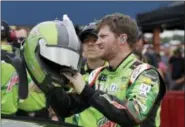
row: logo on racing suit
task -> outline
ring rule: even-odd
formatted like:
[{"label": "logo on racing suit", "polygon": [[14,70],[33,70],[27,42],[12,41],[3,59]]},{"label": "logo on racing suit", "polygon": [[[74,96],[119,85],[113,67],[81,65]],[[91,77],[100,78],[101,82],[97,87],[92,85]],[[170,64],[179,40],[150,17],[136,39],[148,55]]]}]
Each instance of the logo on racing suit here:
[{"label": "logo on racing suit", "polygon": [[9,82],[8,82],[6,91],[9,92],[11,91],[14,85],[17,85],[15,84],[19,82],[19,78],[18,75],[14,74]]},{"label": "logo on racing suit", "polygon": [[142,83],[140,87],[139,88],[139,94],[142,96],[146,97],[149,92],[150,92],[151,88],[152,87],[146,84]]},{"label": "logo on racing suit", "polygon": [[117,125],[117,124],[111,121],[104,117],[105,118],[103,118],[99,120],[98,119],[97,125],[98,123],[98,127],[116,127]]},{"label": "logo on racing suit", "polygon": [[132,84],[143,71],[148,69],[151,67],[147,64],[144,63],[142,64],[136,67],[138,68],[134,69],[131,75],[130,82]]},{"label": "logo on racing suit", "polygon": [[107,79],[107,75],[105,74],[101,74],[98,79],[100,81],[106,81]]},{"label": "logo on racing suit", "polygon": [[147,107],[145,106],[146,105],[141,102],[142,101],[137,100],[134,100],[134,107],[137,112],[138,113],[143,112],[144,114],[147,110]]},{"label": "logo on racing suit", "polygon": [[121,81],[124,82],[129,79],[127,78],[129,77],[124,76],[122,78],[121,76]]},{"label": "logo on racing suit", "polygon": [[117,86],[119,85],[112,83],[108,89],[108,92],[114,92],[118,91],[118,87]]},{"label": "logo on racing suit", "polygon": [[154,75],[146,73],[143,74],[143,75],[148,78],[154,82],[156,82],[158,78]]}]

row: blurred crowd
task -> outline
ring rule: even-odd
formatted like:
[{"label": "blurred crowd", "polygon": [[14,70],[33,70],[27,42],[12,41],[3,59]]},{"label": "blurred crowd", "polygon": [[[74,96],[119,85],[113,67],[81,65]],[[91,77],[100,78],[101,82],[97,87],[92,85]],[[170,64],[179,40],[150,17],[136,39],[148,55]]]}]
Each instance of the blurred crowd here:
[{"label": "blurred crowd", "polygon": [[183,42],[176,44],[165,43],[165,44],[160,43],[160,52],[155,51],[154,48],[153,44],[150,44],[145,40],[144,35],[140,35],[142,36],[140,37],[137,44],[135,53],[139,56],[139,59],[142,59],[148,63],[149,63],[155,67],[156,67],[163,77],[168,90],[184,90],[185,86],[185,79],[184,75],[185,71],[184,66],[184,42]]}]

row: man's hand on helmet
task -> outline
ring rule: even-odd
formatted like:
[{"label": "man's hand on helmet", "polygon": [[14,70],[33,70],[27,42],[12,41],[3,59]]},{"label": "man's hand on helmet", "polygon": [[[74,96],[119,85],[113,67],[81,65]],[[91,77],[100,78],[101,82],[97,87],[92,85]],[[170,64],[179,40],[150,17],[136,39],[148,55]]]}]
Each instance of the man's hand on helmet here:
[{"label": "man's hand on helmet", "polygon": [[75,75],[71,75],[68,73],[63,73],[64,76],[72,83],[73,87],[78,94],[82,94],[81,93],[83,90],[85,86],[85,80],[84,82],[83,78],[81,74],[77,72]]}]

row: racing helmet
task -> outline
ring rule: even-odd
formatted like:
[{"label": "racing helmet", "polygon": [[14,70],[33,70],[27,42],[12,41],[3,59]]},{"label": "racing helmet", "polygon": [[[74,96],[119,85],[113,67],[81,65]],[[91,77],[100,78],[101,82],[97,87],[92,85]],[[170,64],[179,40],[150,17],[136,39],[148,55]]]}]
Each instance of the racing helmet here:
[{"label": "racing helmet", "polygon": [[97,37],[98,38],[97,32],[98,33],[96,29],[97,27],[97,23],[95,22],[91,22],[93,23],[90,23],[84,27],[82,31],[79,35],[79,37],[82,43],[83,43],[84,39],[88,36],[86,35],[93,35]]},{"label": "racing helmet", "polygon": [[82,57],[82,48],[81,43],[75,31],[75,30],[74,26],[72,22],[65,14],[62,21],[56,20],[52,21],[48,21],[42,22],[35,26],[30,32],[23,46],[22,51],[23,57],[27,68],[31,76],[34,81],[39,87],[43,92],[48,92],[51,88],[60,87],[68,83],[68,81],[63,74],[61,73],[65,71],[70,72],[74,74],[73,72],[79,71]]}]

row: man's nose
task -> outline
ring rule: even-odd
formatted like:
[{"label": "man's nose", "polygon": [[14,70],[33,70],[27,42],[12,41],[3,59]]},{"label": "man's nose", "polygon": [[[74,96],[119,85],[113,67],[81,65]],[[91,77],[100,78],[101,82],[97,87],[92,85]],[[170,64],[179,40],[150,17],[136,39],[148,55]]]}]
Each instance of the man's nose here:
[{"label": "man's nose", "polygon": [[101,42],[102,41],[98,38],[96,42],[96,43],[98,46]]},{"label": "man's nose", "polygon": [[89,41],[88,44],[89,45],[91,46],[97,42]]}]

